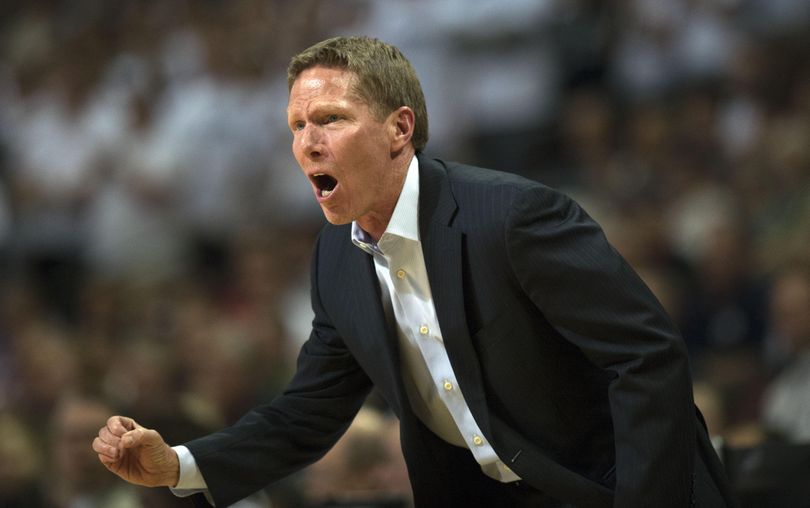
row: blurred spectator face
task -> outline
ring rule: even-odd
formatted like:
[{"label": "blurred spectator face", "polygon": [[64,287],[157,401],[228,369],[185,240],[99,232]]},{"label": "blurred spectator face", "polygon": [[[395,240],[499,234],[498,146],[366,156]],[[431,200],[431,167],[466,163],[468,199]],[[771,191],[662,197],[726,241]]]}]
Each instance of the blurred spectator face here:
[{"label": "blurred spectator face", "polygon": [[793,352],[810,347],[810,273],[796,270],[785,274],[776,281],[772,289],[771,304],[771,310],[773,325],[777,333],[787,341],[787,345]]},{"label": "blurred spectator face", "polygon": [[[80,315],[87,333],[93,333],[104,334],[116,329],[121,312],[119,299],[122,289],[112,283],[99,281],[94,281],[86,285],[81,295],[81,311]],[[102,339],[111,337],[98,337]]]},{"label": "blurred spectator face", "polygon": [[171,364],[171,357],[167,347],[145,341],[132,343],[122,350],[116,368],[110,372],[106,380],[110,395],[117,398],[119,404],[125,407],[134,414],[139,415],[142,420],[165,411],[172,400],[169,394],[173,393],[172,381],[170,368]]},{"label": "blurred spectator face", "polygon": [[339,500],[355,500],[381,498],[392,496],[407,497],[411,490],[404,461],[399,445],[398,421],[384,418],[374,410],[363,409],[358,415],[346,433],[336,445],[319,461],[306,470],[306,491],[312,502],[317,503]]},{"label": "blurred spectator face", "polygon": [[66,485],[68,494],[73,495],[93,490],[110,483],[110,474],[100,465],[96,456],[88,445],[98,433],[98,429],[105,425],[107,419],[112,413],[112,409],[97,401],[69,397],[61,403],[53,419],[53,456],[56,476]]},{"label": "blurred spectator face", "polygon": [[745,274],[744,267],[744,254],[747,250],[740,232],[732,219],[718,224],[707,232],[705,246],[699,258],[699,268],[704,284],[710,292],[723,294],[733,289],[739,278]]},{"label": "blurred spectator face", "polygon": [[695,403],[702,413],[708,429],[710,436],[714,437],[722,434],[726,428],[726,415],[724,410],[722,398],[717,387],[709,383],[695,383],[693,390]]},{"label": "blurred spectator face", "polygon": [[19,396],[20,404],[36,416],[43,417],[50,413],[59,397],[75,383],[77,376],[77,359],[73,350],[61,332],[47,327],[34,327],[26,331],[20,338],[16,369],[19,375],[22,392]]},{"label": "blurred spectator face", "polygon": [[0,505],[4,505],[7,500],[19,498],[20,493],[26,492],[41,476],[39,455],[32,437],[20,421],[11,414],[0,414]]},{"label": "blurred spectator face", "polygon": [[572,156],[583,157],[604,156],[610,154],[612,137],[613,116],[609,102],[603,94],[596,90],[586,90],[572,94],[565,110],[564,125],[566,140],[566,148]]},{"label": "blurred spectator face", "polygon": [[181,370],[187,384],[187,391],[182,397],[186,408],[201,425],[215,428],[227,424],[240,416],[252,406],[255,400],[261,376],[266,375],[263,371],[254,367],[253,361],[260,358],[251,341],[245,339],[246,331],[236,323],[220,317],[216,320],[210,321],[205,329],[186,330],[185,334],[178,336],[181,359]]},{"label": "blurred spectator face", "polygon": [[646,105],[642,105],[633,113],[628,126],[629,131],[627,135],[630,141],[634,153],[644,159],[654,158],[664,153],[669,145],[671,123],[664,108],[657,104],[653,103]]},{"label": "blurred spectator face", "polygon": [[406,463],[402,454],[400,436],[400,425],[398,420],[393,418],[388,418],[388,423],[384,431],[385,445],[389,457],[383,469],[383,484],[387,491],[405,498],[410,498],[412,491]]},{"label": "blurred spectator face", "polygon": [[0,296],[0,323],[13,334],[18,333],[27,328],[35,324],[41,313],[41,304],[38,300],[32,288],[18,282],[8,281],[3,281],[4,285],[3,292]]},{"label": "blurred spectator face", "polygon": [[673,283],[664,271],[651,266],[641,266],[637,271],[642,279],[660,302],[670,316],[680,316],[682,310],[680,305],[678,288]]},{"label": "blurred spectator face", "polygon": [[113,412],[112,408],[97,399],[68,395],[61,400],[58,408],[50,422],[51,453],[50,468],[46,475],[45,483],[49,508],[143,508],[137,498],[136,489],[113,476],[100,464],[96,455],[88,445]]},{"label": "blurred spectator face", "polygon": [[805,121],[792,118],[777,117],[772,123],[767,141],[769,169],[771,175],[785,190],[792,192],[803,187],[803,182],[807,182],[807,176],[810,169],[810,145],[807,141],[810,136],[810,123]]},{"label": "blurred spectator face", "polygon": [[288,275],[285,264],[279,257],[280,251],[279,246],[274,244],[271,235],[260,231],[250,231],[244,233],[233,246],[234,256],[234,282],[247,300],[247,305],[265,303],[274,304],[283,286],[283,278]]}]

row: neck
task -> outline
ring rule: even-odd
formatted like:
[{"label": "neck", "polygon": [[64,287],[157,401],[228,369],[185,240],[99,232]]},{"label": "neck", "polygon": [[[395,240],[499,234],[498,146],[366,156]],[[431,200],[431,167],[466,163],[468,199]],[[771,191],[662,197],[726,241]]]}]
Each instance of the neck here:
[{"label": "neck", "polygon": [[390,175],[384,184],[381,198],[374,210],[357,219],[358,225],[377,243],[387,228],[403,188],[410,163],[415,154],[411,151],[401,153],[394,158]]}]

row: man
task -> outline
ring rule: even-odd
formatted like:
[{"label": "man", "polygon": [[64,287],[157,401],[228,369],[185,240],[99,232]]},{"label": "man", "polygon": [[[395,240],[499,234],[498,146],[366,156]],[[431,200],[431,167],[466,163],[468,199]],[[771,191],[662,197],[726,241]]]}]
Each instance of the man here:
[{"label": "man", "polygon": [[791,442],[798,443],[810,442],[810,316],[807,311],[810,307],[810,264],[793,263],[784,268],[775,278],[771,289],[770,308],[774,349],[779,348],[786,354],[784,367],[771,382],[765,394],[763,402],[763,419],[766,427]]},{"label": "man", "polygon": [[401,439],[417,506],[546,507],[720,507],[732,504],[722,471],[694,408],[685,347],[652,294],[607,242],[598,226],[570,199],[539,184],[512,175],[430,159],[422,154],[428,136],[426,109],[418,79],[405,57],[394,47],[372,39],[357,37],[328,39],[294,57],[288,70],[290,89],[288,119],[293,135],[293,151],[329,223],[320,233],[312,262],[313,331],[300,352],[297,372],[283,396],[257,407],[231,428],[171,449],[154,430],[144,429],[127,417],[112,417],[92,445],[104,465],[127,481],[203,491],[219,506],[225,506],[320,458],[345,430],[373,385],[377,387],[401,421]]}]

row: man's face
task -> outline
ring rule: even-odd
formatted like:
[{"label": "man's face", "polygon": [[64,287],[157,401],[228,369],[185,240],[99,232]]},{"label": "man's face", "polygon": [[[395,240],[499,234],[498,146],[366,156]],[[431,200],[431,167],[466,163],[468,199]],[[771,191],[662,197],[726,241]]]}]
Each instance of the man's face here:
[{"label": "man's face", "polygon": [[390,169],[392,154],[392,137],[395,131],[395,123],[390,118],[381,120],[375,117],[369,106],[352,91],[355,75],[343,69],[315,67],[302,71],[291,88],[288,107],[288,123],[293,135],[292,151],[297,161],[312,185],[314,194],[328,221],[334,224],[345,224],[357,219],[361,225],[375,215],[384,214],[391,188],[393,173]]}]

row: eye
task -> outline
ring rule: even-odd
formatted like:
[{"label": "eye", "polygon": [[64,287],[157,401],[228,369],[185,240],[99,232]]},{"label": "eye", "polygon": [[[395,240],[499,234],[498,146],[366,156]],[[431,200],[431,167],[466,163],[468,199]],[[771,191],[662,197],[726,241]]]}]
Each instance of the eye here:
[{"label": "eye", "polygon": [[336,114],[330,114],[325,117],[323,123],[326,124],[333,123],[339,120],[341,118]]},{"label": "eye", "polygon": [[301,121],[297,121],[292,124],[292,130],[294,131],[298,131],[303,130],[305,124]]}]

